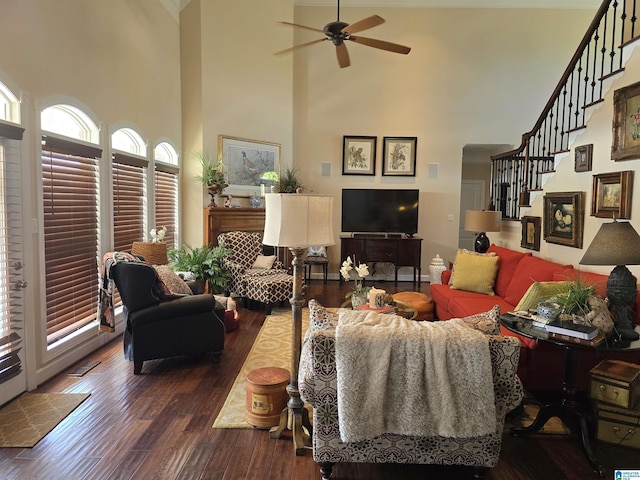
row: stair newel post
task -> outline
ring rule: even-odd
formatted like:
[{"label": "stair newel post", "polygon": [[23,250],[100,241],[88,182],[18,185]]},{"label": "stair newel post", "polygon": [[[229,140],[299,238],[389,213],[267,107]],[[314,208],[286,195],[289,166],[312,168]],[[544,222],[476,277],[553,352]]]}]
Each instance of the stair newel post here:
[{"label": "stair newel post", "polygon": [[520,194],[519,199],[519,207],[529,206],[530,198],[530,193],[528,187],[529,156],[529,144],[530,138],[527,138],[526,142],[525,151],[525,155],[524,176]]}]

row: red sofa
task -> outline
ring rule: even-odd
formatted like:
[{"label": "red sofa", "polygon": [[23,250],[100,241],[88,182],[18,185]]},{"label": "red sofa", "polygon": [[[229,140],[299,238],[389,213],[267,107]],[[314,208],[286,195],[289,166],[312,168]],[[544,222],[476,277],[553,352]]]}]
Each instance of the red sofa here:
[{"label": "red sofa", "polygon": [[[440,320],[467,316],[488,311],[496,305],[500,306],[502,312],[512,311],[533,282],[572,280],[578,276],[584,282],[595,286],[597,294],[604,296],[608,276],[574,269],[571,265],[564,265],[535,257],[529,252],[519,252],[492,244],[487,252],[494,252],[499,258],[493,296],[460,290],[451,289],[448,283],[452,270],[443,272],[441,285],[434,284],[430,286],[430,292],[435,308],[436,317]],[[518,373],[526,389],[533,391],[558,391],[562,389],[564,358],[564,348],[545,342],[538,342],[518,335],[501,326],[502,335],[516,336],[521,342],[520,357]],[[640,352],[614,352],[597,349],[582,349],[580,355],[577,376],[579,390],[586,390],[588,385],[588,371],[605,358],[613,358],[640,363]],[[636,312],[639,311],[640,295],[636,301]]]}]

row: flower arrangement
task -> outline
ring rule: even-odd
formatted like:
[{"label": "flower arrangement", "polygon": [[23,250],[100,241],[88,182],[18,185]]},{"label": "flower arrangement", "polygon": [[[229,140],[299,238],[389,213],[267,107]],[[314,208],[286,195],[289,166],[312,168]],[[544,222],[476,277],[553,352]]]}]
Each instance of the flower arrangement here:
[{"label": "flower arrangement", "polygon": [[163,241],[167,231],[167,229],[164,225],[161,229],[154,228],[150,230],[150,234],[152,241],[152,243],[159,243]]},{"label": "flower arrangement", "polygon": [[341,265],[340,272],[345,281],[351,280],[351,271],[355,270],[356,275],[353,279],[355,283],[355,288],[346,294],[345,298],[351,297],[352,305],[354,302],[354,296],[363,296],[366,300],[366,295],[372,288],[363,286],[363,279],[369,275],[368,267],[366,263],[361,263],[356,266],[349,255],[346,260]]}]

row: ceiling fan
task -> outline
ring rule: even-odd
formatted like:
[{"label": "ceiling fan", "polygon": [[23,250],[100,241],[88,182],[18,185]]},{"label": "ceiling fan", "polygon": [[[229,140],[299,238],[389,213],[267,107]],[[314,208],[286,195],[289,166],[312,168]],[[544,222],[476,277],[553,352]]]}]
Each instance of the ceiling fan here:
[{"label": "ceiling fan", "polygon": [[329,40],[336,46],[337,61],[341,69],[350,65],[349,54],[344,41],[352,41],[359,44],[391,52],[403,54],[408,54],[411,49],[405,46],[381,40],[358,36],[353,36],[353,34],[375,27],[386,21],[378,15],[371,16],[351,24],[340,21],[340,1],[338,0],[337,19],[335,22],[330,22],[321,29],[283,21],[279,23],[316,32],[323,33],[326,37],[297,45],[274,53],[277,55],[284,54],[296,49]]}]

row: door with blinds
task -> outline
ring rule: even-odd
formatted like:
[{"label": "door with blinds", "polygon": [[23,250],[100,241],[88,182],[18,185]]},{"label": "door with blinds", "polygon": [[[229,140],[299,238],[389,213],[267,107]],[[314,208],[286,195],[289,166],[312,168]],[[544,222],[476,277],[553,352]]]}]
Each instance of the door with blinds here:
[{"label": "door with blinds", "polygon": [[25,355],[24,303],[26,283],[24,277],[22,210],[21,145],[23,128],[0,124],[0,406],[26,390]]}]

